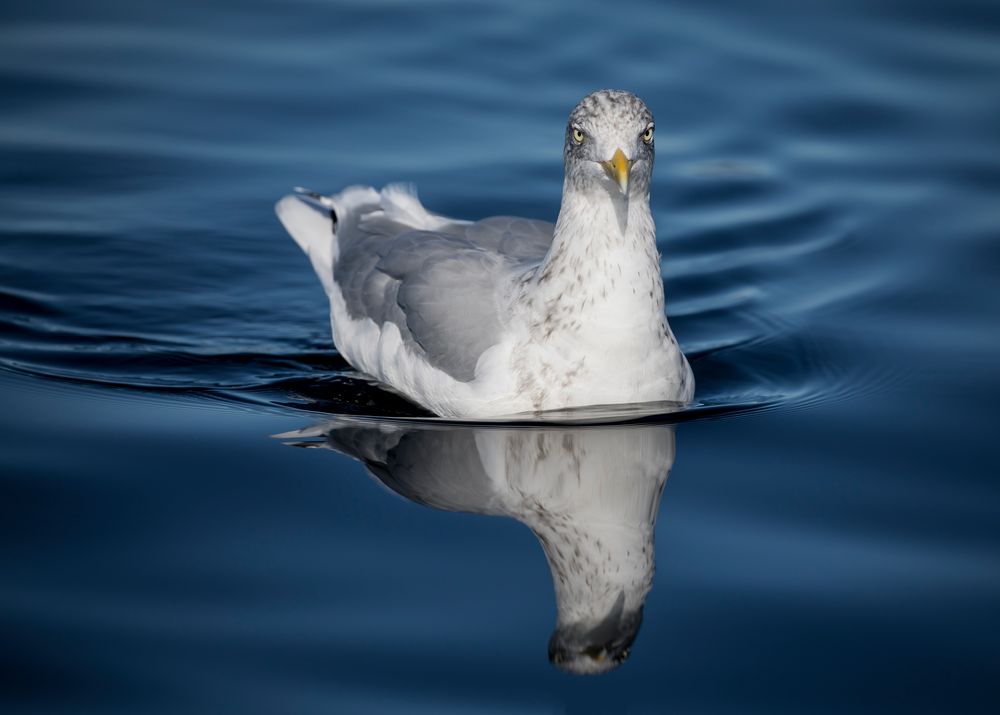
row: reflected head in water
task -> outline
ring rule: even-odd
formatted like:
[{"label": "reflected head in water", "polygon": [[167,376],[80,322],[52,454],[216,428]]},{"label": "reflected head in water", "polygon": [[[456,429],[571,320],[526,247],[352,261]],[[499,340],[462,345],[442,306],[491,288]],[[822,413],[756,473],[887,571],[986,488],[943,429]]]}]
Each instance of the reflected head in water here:
[{"label": "reflected head in water", "polygon": [[608,672],[626,660],[641,624],[643,604],[651,587],[654,568],[653,530],[662,488],[673,463],[675,451],[674,432],[670,425],[604,426],[542,426],[522,427],[472,426],[426,422],[394,422],[341,418],[315,427],[279,435],[296,445],[328,448],[363,461],[371,474],[393,491],[417,503],[439,509],[511,517],[528,526],[540,542],[551,571],[558,608],[557,624],[549,640],[549,659],[561,669],[576,673]]},{"label": "reflected head in water", "polygon": [[624,611],[625,594],[622,590],[609,614],[593,628],[584,623],[575,623],[565,626],[558,626],[551,636],[549,642],[549,660],[566,671],[584,674],[605,672],[614,669],[628,658],[631,646],[635,639],[642,621],[642,605],[629,614]]}]

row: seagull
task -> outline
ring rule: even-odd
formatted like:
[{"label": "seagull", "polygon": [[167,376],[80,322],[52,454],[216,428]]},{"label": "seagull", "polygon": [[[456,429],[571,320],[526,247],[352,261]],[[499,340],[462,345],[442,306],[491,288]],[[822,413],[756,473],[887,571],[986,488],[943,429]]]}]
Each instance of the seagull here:
[{"label": "seagull", "polygon": [[280,221],[309,258],[329,298],[333,339],[337,349],[352,366],[441,417],[462,419],[497,418],[593,406],[656,402],[689,403],[694,396],[694,376],[665,317],[663,284],[649,197],[654,155],[654,115],[638,97],[623,90],[599,90],[585,97],[570,113],[565,135],[563,196],[556,223],[506,216],[469,221],[440,216],[425,209],[410,187],[393,183],[380,190],[356,185],[330,197],[301,189],[275,205]]}]

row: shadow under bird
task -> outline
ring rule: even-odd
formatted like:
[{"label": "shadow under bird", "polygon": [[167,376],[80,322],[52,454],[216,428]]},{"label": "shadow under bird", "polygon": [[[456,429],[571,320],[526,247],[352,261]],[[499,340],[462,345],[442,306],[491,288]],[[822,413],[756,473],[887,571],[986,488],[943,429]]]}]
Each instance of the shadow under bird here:
[{"label": "shadow under bird", "polygon": [[664,292],[649,195],[654,156],[653,114],[639,98],[625,91],[601,90],[586,96],[571,112],[565,134],[563,195],[556,224],[509,216],[466,221],[429,213],[409,188],[391,184],[380,191],[356,185],[330,197],[306,191],[283,198],[275,207],[280,220],[308,256],[328,294],[334,345],[351,365],[436,414],[447,417],[484,418],[529,414],[584,406],[653,402],[688,403],[694,395],[694,377],[664,315]]},{"label": "shadow under bird", "polygon": [[328,448],[360,460],[382,484],[407,499],[437,509],[502,516],[524,523],[539,540],[551,570],[558,610],[557,624],[549,640],[549,659],[562,670],[583,674],[603,673],[626,661],[642,621],[643,608],[654,574],[654,527],[662,490],[675,458],[674,427],[667,425],[564,427],[505,427],[383,422],[345,417],[313,427],[277,436],[299,446]]}]

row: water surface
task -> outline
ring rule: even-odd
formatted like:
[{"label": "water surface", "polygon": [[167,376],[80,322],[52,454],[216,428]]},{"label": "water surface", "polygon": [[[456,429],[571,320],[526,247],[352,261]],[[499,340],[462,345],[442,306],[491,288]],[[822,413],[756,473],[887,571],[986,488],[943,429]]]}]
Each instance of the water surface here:
[{"label": "water surface", "polygon": [[[681,4],[206,2],[154,7],[102,0],[80,6],[56,1],[0,10],[0,209],[0,573],[0,703],[13,712],[888,712],[995,712],[1000,668],[1000,490],[994,441],[1000,390],[1000,207],[1000,14],[987,3],[768,3],[733,7]],[[634,90],[656,113],[658,154],[652,191],[671,324],[699,381],[695,405],[679,412],[568,415],[552,426],[443,424],[357,375],[331,348],[325,300],[308,263],[272,215],[273,202],[296,184],[332,192],[350,184],[412,180],[431,209],[468,219],[511,213],[554,221],[560,193],[564,117],[581,96],[604,85]],[[560,668],[597,643],[621,665],[598,677],[569,676]],[[575,572],[565,564],[578,545],[632,571],[612,577],[586,558]]]}]

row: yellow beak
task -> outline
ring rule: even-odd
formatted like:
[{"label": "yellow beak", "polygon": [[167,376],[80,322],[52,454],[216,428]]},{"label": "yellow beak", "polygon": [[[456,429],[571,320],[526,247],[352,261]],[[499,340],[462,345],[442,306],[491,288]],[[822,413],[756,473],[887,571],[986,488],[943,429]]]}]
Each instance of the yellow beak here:
[{"label": "yellow beak", "polygon": [[601,162],[601,164],[610,178],[617,183],[623,194],[627,194],[628,188],[629,177],[632,161],[628,159],[620,148],[617,148],[612,158],[609,160]]}]

